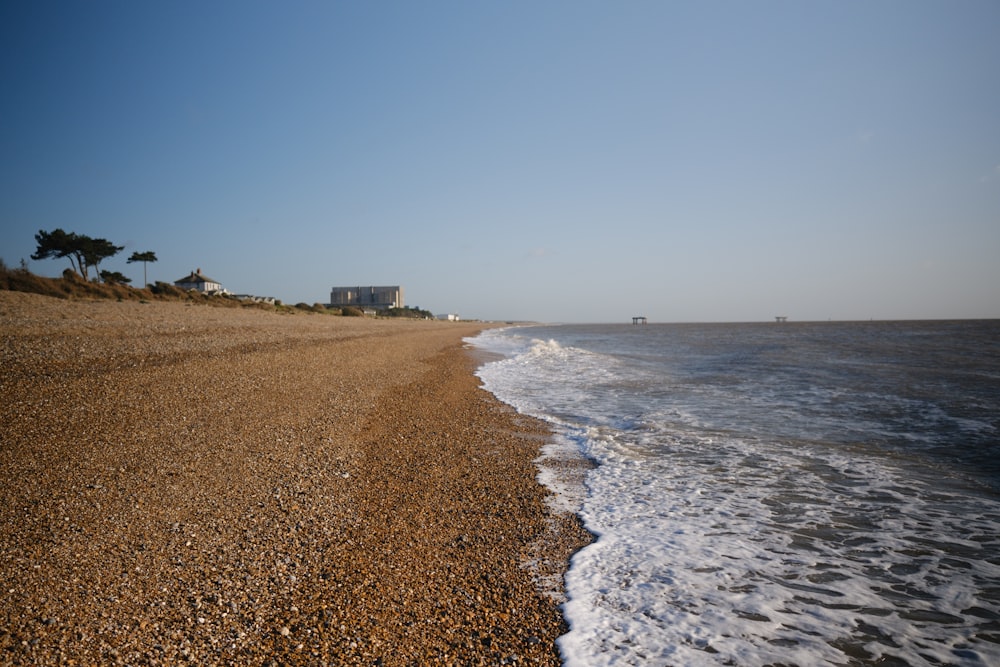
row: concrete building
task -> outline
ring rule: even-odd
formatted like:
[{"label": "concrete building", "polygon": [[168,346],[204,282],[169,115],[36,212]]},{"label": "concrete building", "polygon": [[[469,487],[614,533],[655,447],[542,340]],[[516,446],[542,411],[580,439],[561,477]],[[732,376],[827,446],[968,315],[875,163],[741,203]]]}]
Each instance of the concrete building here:
[{"label": "concrete building", "polygon": [[404,307],[402,286],[357,286],[355,287],[333,287],[331,290],[330,305],[334,307],[353,306],[361,308],[372,308],[377,309],[400,308]]}]

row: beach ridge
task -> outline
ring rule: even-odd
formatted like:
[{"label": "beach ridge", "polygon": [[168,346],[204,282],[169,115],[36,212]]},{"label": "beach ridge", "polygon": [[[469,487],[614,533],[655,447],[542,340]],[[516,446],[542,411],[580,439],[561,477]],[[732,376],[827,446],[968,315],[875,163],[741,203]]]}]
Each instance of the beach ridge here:
[{"label": "beach ridge", "polygon": [[537,581],[561,578],[570,554],[591,539],[575,517],[550,512],[534,465],[546,432],[544,424],[522,416],[481,389],[461,340],[486,326],[478,323],[402,322],[157,303],[62,301],[37,295],[0,292],[3,370],[0,416],[0,591],[0,664],[384,664],[561,664],[555,641],[566,629],[557,602]]}]

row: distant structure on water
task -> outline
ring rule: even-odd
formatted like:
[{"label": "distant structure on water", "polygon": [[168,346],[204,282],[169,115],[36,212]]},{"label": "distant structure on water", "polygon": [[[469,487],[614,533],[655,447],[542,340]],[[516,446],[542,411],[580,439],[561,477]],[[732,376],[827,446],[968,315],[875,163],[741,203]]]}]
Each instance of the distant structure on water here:
[{"label": "distant structure on water", "polygon": [[633,320],[632,321],[633,325],[642,324],[644,325],[647,324],[647,318],[644,316],[636,316],[631,319]]},{"label": "distant structure on water", "polygon": [[787,322],[788,317],[786,316],[775,316],[775,319],[777,323],[782,323]]},{"label": "distant structure on water", "polygon": [[361,308],[385,309],[394,308],[404,308],[402,286],[355,286],[353,287],[335,287],[331,288],[330,306],[334,307],[353,306]]}]

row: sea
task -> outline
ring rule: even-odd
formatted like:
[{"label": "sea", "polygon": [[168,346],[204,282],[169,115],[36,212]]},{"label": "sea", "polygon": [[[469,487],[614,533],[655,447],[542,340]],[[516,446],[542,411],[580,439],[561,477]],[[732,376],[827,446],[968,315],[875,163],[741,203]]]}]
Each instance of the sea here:
[{"label": "sea", "polygon": [[[554,433],[539,460],[539,477],[594,535],[594,542],[575,554],[566,577],[563,611],[570,630],[558,642],[566,667],[637,665],[688,667],[858,665],[1000,665],[1000,321],[958,321],[514,326],[484,331],[468,343],[493,355],[477,371],[485,389],[520,412],[547,421]],[[581,456],[594,463],[582,481],[560,479],[559,466],[545,466],[560,456]]]}]

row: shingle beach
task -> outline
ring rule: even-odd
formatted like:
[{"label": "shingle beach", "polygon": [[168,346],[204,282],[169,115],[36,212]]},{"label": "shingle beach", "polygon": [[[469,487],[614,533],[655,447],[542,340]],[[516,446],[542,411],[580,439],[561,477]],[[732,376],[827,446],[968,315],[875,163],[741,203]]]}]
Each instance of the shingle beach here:
[{"label": "shingle beach", "polygon": [[67,301],[32,294],[0,293],[0,665],[214,665],[441,665],[560,664],[555,639],[565,631],[558,592],[543,582],[559,581],[571,553],[591,539],[573,515],[551,513],[534,464],[547,434],[542,424],[522,416],[478,387],[474,359],[461,340],[483,328],[474,323],[381,320],[161,302]]}]

